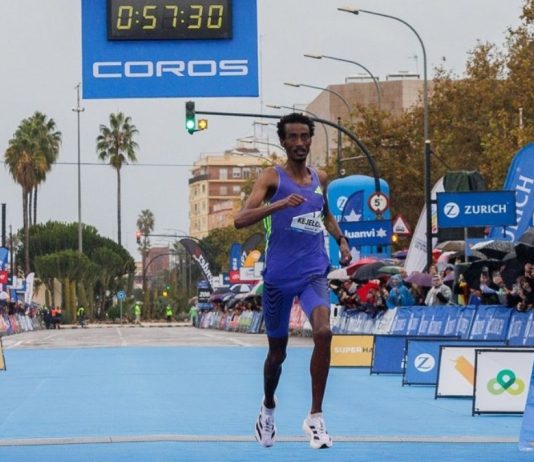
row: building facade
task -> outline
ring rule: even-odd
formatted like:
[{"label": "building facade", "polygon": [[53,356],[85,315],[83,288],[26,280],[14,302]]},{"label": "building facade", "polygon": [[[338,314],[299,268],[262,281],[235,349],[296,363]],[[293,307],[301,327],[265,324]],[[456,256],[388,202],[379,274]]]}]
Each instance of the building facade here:
[{"label": "building facade", "polygon": [[[378,106],[378,94],[377,85],[370,80],[368,81],[350,82],[343,84],[328,85],[329,92],[324,90],[305,108],[320,118],[336,122],[339,116],[344,126],[356,122],[358,117],[356,105],[361,105],[365,107]],[[416,78],[402,78],[402,76],[388,76],[385,81],[377,81],[380,92],[380,110],[389,113],[395,117],[417,105],[422,105],[423,80]],[[323,127],[317,124],[311,152],[313,165],[323,165],[330,164],[337,156],[338,132],[335,128],[327,126]],[[351,114],[348,110],[347,104],[351,109]]]},{"label": "building facade", "polygon": [[241,207],[244,198],[243,191],[243,186],[257,178],[262,168],[270,164],[268,158],[262,156],[261,152],[257,149],[237,148],[218,155],[202,155],[200,159],[195,162],[192,171],[192,176],[189,180],[189,235],[195,238],[201,239],[207,236],[211,230],[232,225],[235,214]]}]

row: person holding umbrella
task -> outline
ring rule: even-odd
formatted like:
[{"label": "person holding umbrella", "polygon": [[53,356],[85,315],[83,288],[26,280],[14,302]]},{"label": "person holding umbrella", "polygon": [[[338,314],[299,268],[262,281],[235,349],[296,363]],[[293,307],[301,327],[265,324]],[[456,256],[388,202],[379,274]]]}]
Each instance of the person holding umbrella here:
[{"label": "person holding umbrella", "polygon": [[447,285],[443,284],[442,277],[438,274],[434,274],[432,277],[432,286],[428,292],[425,301],[425,305],[430,306],[448,305],[451,300],[452,296],[452,291]]}]

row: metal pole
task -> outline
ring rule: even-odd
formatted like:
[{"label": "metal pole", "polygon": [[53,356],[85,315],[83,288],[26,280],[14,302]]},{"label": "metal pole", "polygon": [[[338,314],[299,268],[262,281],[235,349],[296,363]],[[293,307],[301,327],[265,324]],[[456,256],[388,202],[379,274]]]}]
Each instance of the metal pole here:
[{"label": "metal pole", "polygon": [[[341,175],[341,165],[342,145],[342,140],[341,131],[338,130],[337,143],[337,157],[336,161],[337,165],[337,176],[340,177]],[[337,119],[338,124],[342,123],[341,122],[341,118],[339,116]]]},{"label": "metal pole", "polygon": [[75,86],[77,93],[77,104],[73,111],[77,113],[77,165],[78,187],[78,249],[79,253],[83,253],[83,239],[82,228],[81,205],[81,147],[80,124],[80,113],[86,110],[80,106],[80,84]]},{"label": "metal pole", "polygon": [[2,203],[1,206],[2,215],[1,220],[1,247],[6,247],[6,203]]}]

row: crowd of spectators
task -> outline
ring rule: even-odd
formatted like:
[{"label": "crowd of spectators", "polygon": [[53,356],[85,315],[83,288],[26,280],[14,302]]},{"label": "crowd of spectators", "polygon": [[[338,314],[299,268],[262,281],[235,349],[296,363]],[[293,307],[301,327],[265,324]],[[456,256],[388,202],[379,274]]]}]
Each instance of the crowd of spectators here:
[{"label": "crowd of spectators", "polygon": [[364,312],[374,317],[388,309],[397,307],[423,305],[429,306],[452,305],[503,305],[521,311],[530,311],[534,306],[534,264],[526,263],[523,269],[523,274],[519,275],[511,287],[507,287],[499,271],[491,271],[487,268],[482,267],[479,279],[470,286],[461,273],[454,278],[454,266],[450,263],[440,271],[433,265],[429,270],[429,287],[412,282],[403,271],[393,276],[385,275],[373,280],[365,281],[343,280],[330,280],[330,287],[338,297],[339,303],[344,309]]}]

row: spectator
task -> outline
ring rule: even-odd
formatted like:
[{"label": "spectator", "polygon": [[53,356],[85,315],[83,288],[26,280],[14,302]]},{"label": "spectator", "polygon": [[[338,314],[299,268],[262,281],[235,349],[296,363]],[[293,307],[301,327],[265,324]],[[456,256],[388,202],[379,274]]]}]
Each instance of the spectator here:
[{"label": "spectator", "polygon": [[340,304],[344,307],[348,309],[356,309],[360,307],[361,303],[359,297],[357,293],[357,284],[353,281],[349,279],[344,281],[336,294],[338,297]]},{"label": "spectator", "polygon": [[85,309],[82,304],[78,309],[77,312],[77,317],[81,328],[84,328],[85,326]]},{"label": "spectator", "polygon": [[191,325],[194,326],[196,326],[197,319],[198,313],[198,309],[196,304],[194,303],[190,306],[189,315],[191,321]]},{"label": "spectator", "polygon": [[135,319],[135,321],[133,321],[137,324],[140,324],[141,320],[141,307],[139,302],[135,302],[134,309],[133,308]]},{"label": "spectator", "polygon": [[486,269],[480,274],[480,286],[481,300],[481,304],[499,304],[499,299],[497,293],[499,288],[493,281],[490,277]]},{"label": "spectator", "polygon": [[165,311],[165,314],[167,322],[169,323],[172,321],[173,313],[172,305],[168,304]]},{"label": "spectator", "polygon": [[428,306],[433,306],[446,305],[450,303],[452,298],[452,292],[450,288],[444,284],[440,275],[434,274],[432,278],[432,286],[429,290],[425,299],[425,304]]},{"label": "spectator", "polygon": [[389,282],[391,287],[388,296],[386,300],[387,307],[391,309],[400,306],[410,306],[415,304],[414,298],[410,291],[404,284],[400,276],[399,275],[395,275],[390,278]]},{"label": "spectator", "polygon": [[415,283],[412,283],[410,288],[409,290],[414,300],[414,304],[417,305],[425,305],[426,292],[424,288],[420,286]]}]

